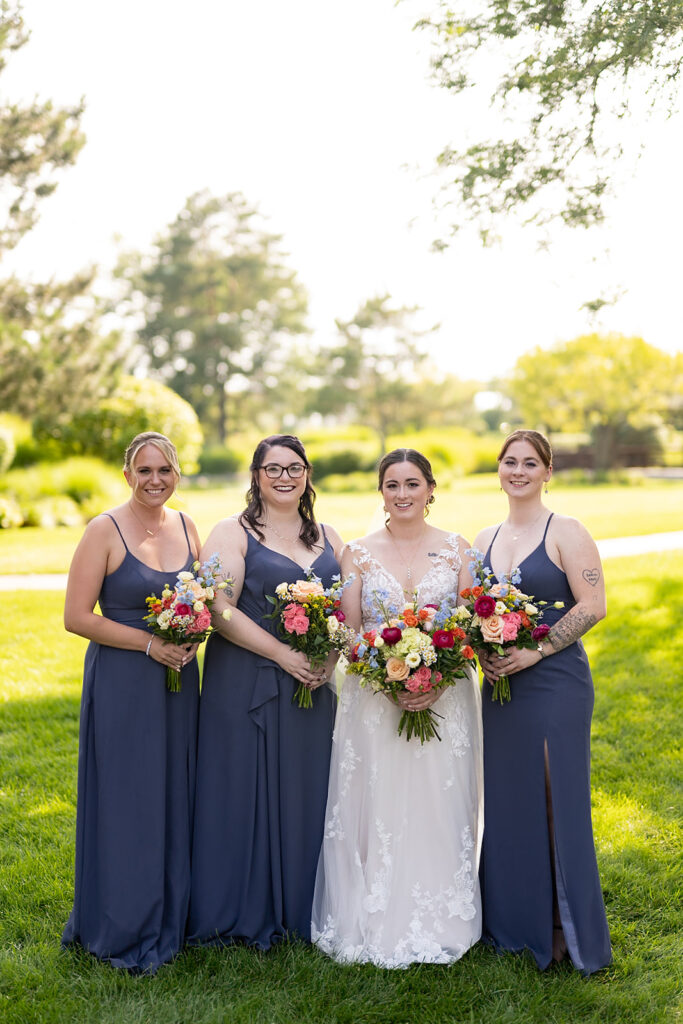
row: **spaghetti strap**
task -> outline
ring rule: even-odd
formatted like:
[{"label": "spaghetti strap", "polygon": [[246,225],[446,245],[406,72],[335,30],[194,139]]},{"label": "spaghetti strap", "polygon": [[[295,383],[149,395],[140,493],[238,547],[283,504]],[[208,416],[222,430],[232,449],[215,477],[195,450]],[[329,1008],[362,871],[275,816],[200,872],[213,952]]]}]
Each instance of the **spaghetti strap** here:
[{"label": "spaghetti strap", "polygon": [[555,513],[551,512],[546,523],[546,525],[543,536],[542,541],[543,545],[545,542],[547,534],[551,519],[552,519],[554,514]]},{"label": "spaghetti strap", "polygon": [[491,541],[488,547],[485,557],[485,564],[490,564],[490,558],[492,550],[493,545],[503,524],[502,521],[497,528]]},{"label": "spaghetti strap", "polygon": [[113,516],[110,513],[106,512],[103,514],[111,519],[115,526],[119,534],[122,541],[127,552],[129,552],[129,549],[126,543],[121,530],[118,524]]},{"label": "spaghetti strap", "polygon": [[187,529],[184,516],[182,512],[179,512],[181,519],[186,539],[189,553],[194,559],[194,555],[191,547]]}]

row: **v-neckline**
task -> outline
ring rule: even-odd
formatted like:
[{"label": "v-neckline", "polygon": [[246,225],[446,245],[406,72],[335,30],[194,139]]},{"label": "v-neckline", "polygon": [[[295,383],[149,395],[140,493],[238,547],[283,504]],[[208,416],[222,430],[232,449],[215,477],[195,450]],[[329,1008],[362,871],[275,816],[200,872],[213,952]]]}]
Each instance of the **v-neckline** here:
[{"label": "v-neckline", "polygon": [[[361,544],[356,542],[358,547],[360,548],[370,557],[377,567],[394,581],[400,590],[405,599],[406,597],[405,591],[400,582],[393,573],[389,571],[369,549]],[[433,565],[424,573],[420,580],[413,589],[413,594],[416,594],[418,590],[429,575],[437,566]],[[436,557],[439,558],[449,553],[448,547],[444,545],[437,552]],[[448,536],[458,536],[453,533]]]},{"label": "v-neckline", "polygon": [[302,572],[306,572],[307,569],[312,569],[318,560],[322,557],[326,550],[327,544],[327,538],[324,538],[323,548],[319,555],[311,562],[307,566],[303,566],[296,560],[257,540],[251,533],[247,531],[248,536],[260,547],[286,560],[297,567]]}]

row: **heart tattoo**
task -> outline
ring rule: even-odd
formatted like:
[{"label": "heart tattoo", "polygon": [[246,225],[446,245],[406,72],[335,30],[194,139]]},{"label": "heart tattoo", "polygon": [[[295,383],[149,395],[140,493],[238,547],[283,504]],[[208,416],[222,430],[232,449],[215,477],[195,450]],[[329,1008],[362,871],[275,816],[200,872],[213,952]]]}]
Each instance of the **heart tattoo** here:
[{"label": "heart tattoo", "polygon": [[582,570],[582,576],[591,586],[595,586],[599,582],[600,576],[600,570],[596,568]]}]

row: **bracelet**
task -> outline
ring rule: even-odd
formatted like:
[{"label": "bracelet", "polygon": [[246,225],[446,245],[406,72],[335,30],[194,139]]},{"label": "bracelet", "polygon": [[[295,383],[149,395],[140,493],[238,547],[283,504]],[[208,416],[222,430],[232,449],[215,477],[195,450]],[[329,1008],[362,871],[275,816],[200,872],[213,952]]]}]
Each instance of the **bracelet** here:
[{"label": "bracelet", "polygon": [[150,655],[150,651],[151,647],[154,637],[152,636],[149,640],[149,641],[146,648],[145,654],[149,657]]}]

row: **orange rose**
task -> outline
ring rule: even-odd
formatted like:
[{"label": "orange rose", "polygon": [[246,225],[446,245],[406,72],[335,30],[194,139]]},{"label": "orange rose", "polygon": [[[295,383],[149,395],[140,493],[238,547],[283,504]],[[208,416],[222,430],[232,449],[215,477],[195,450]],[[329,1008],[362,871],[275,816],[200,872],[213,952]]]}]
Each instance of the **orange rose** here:
[{"label": "orange rose", "polygon": [[470,597],[472,592],[471,588],[465,588],[460,592],[460,596],[461,596],[466,599]]},{"label": "orange rose", "polygon": [[430,610],[422,608],[418,613],[419,620],[423,622],[430,618]]},{"label": "orange rose", "polygon": [[454,636],[455,634],[456,639],[461,640],[465,639],[466,633],[462,628],[458,627],[453,629]]},{"label": "orange rose", "polygon": [[483,586],[474,586],[471,591],[471,596],[477,598],[481,596],[484,592]]},{"label": "orange rose", "polygon": [[474,659],[474,651],[470,645],[464,645],[461,650],[462,655],[467,659]]},{"label": "orange rose", "polygon": [[531,621],[528,616],[523,610],[518,613],[520,615],[521,623],[524,627],[528,627],[531,625]]},{"label": "orange rose", "polygon": [[495,614],[480,620],[480,627],[483,639],[488,642],[502,643],[503,638],[503,628],[504,622],[501,616]]},{"label": "orange rose", "polygon": [[411,611],[406,610],[403,615],[403,620],[408,627],[415,627],[419,625],[418,620],[414,613]]},{"label": "orange rose", "polygon": [[401,681],[407,678],[410,673],[410,668],[403,659],[396,657],[390,657],[387,661],[385,668],[386,672],[387,681]]},{"label": "orange rose", "polygon": [[324,590],[320,583],[309,581],[297,581],[290,586],[290,593],[293,599],[300,603],[305,602],[309,597],[319,596],[324,594]]}]

